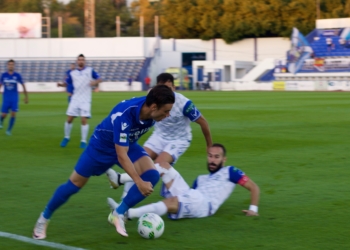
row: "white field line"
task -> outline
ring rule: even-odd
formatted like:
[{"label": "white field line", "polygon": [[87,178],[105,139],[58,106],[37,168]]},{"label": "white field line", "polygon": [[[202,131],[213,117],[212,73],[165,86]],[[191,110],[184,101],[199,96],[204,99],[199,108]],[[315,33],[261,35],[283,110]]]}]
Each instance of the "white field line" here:
[{"label": "white field line", "polygon": [[86,250],[86,249],[68,246],[67,245],[41,240],[37,240],[27,237],[9,233],[0,231],[0,237],[2,237],[16,240],[32,244],[37,245],[54,248],[56,249],[67,250]]}]

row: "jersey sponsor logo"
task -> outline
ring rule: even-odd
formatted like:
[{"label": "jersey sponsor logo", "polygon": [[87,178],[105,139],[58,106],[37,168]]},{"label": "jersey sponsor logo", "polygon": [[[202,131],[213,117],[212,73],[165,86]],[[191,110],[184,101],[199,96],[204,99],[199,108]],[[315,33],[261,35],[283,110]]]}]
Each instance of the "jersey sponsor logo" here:
[{"label": "jersey sponsor logo", "polygon": [[121,123],[121,130],[123,131],[128,127],[130,126],[126,123]]},{"label": "jersey sponsor logo", "polygon": [[191,113],[191,115],[195,118],[199,115],[199,111],[195,108],[194,109]]},{"label": "jersey sponsor logo", "polygon": [[119,142],[124,143],[126,143],[127,139],[127,134],[125,133],[120,133],[120,137]]}]

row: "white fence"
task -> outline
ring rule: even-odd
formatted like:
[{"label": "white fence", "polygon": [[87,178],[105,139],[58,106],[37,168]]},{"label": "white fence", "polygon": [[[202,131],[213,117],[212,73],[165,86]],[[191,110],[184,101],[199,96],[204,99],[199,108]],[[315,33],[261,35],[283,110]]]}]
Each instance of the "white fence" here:
[{"label": "white fence", "polygon": [[232,82],[210,82],[211,90],[222,91],[271,91],[275,90],[280,91],[342,91],[350,91],[350,81],[283,81],[265,82],[243,81],[234,81]]},{"label": "white fence", "polygon": [[[140,82],[133,82],[131,86],[128,85],[128,82],[102,82],[99,86],[99,91],[104,92],[125,91],[142,91],[142,83]],[[61,87],[57,87],[57,83],[55,82],[26,82],[25,85],[28,92],[63,92],[67,89]],[[20,88],[20,91],[22,91],[22,88]]]}]

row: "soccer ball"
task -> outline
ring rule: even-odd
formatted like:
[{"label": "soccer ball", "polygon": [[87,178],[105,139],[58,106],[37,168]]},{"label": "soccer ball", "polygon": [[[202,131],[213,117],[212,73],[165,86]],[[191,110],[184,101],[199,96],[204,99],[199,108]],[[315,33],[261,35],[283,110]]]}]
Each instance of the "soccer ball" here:
[{"label": "soccer ball", "polygon": [[143,238],[150,239],[158,238],[163,234],[164,230],[164,222],[160,216],[156,214],[152,213],[145,213],[139,218],[138,223],[138,232]]}]

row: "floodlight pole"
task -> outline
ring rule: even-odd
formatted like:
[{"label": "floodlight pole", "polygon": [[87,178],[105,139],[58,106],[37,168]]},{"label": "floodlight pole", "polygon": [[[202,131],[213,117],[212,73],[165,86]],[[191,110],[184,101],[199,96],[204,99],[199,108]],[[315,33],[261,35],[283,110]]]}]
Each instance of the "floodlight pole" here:
[{"label": "floodlight pole", "polygon": [[154,25],[155,29],[155,37],[158,37],[159,35],[159,16],[155,16],[155,21],[154,19],[155,23]]},{"label": "floodlight pole", "polygon": [[58,37],[61,38],[62,38],[62,18],[60,15],[58,18]]},{"label": "floodlight pole", "polygon": [[320,0],[316,0],[316,11],[317,19],[320,19]]},{"label": "floodlight pole", "polygon": [[116,16],[116,31],[117,37],[120,37],[120,17],[118,16]]},{"label": "floodlight pole", "polygon": [[143,16],[140,16],[140,37],[143,37],[144,35],[144,20]]}]

